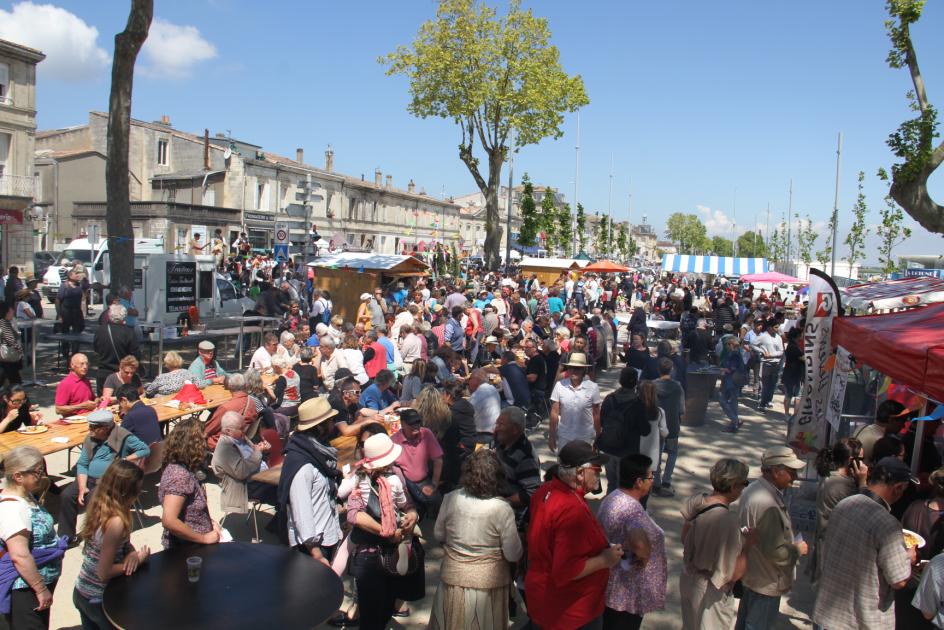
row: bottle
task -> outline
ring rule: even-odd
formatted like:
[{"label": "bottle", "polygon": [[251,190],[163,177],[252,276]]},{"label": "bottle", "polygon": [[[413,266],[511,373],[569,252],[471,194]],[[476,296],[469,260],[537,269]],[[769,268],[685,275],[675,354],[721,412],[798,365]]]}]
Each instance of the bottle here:
[{"label": "bottle", "polygon": [[189,321],[185,319],[183,324],[182,335],[183,336],[185,337],[189,335],[188,322]]}]

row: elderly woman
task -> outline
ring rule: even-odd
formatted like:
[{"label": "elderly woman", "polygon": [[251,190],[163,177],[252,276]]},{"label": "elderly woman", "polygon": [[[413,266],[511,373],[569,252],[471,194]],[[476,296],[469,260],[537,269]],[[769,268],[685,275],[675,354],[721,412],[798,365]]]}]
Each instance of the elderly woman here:
[{"label": "elderly woman", "polygon": [[681,536],[683,547],[683,568],[678,580],[682,601],[682,626],[684,630],[727,630],[735,626],[737,608],[731,591],[735,582],[741,578],[747,566],[745,541],[740,531],[737,510],[730,507],[740,496],[747,483],[749,470],[747,465],[736,459],[724,458],[716,462],[710,470],[711,493],[700,493],[689,498],[681,510],[684,521]]},{"label": "elderly woman", "polygon": [[15,572],[5,577],[0,584],[0,589],[8,595],[7,608],[4,612],[9,628],[47,628],[56,584],[61,572],[61,561],[66,546],[56,536],[53,518],[36,499],[49,485],[42,454],[33,446],[19,446],[6,454],[3,461],[6,484],[0,495],[0,543],[5,553],[0,565],[10,561]]},{"label": "elderly woman", "polygon": [[274,399],[272,403],[273,411],[290,417],[297,415],[297,407],[301,402],[300,377],[290,366],[290,360],[286,357],[277,355],[272,357],[271,365],[276,377],[272,385],[272,391],[274,395]]},{"label": "elderly woman", "polygon": [[[347,503],[347,520],[353,527],[349,540],[355,546],[350,563],[350,573],[354,576],[357,589],[357,602],[360,613],[360,627],[365,630],[384,630],[395,611],[396,600],[417,601],[425,597],[425,572],[419,540],[412,535],[418,517],[405,489],[406,483],[399,469],[393,466],[403,449],[384,434],[370,436],[364,443],[364,456],[361,469],[357,474],[356,489],[349,495]],[[405,560],[408,545],[415,560],[414,567],[400,566],[392,573],[381,566],[381,555],[389,554],[395,549],[399,552],[398,556]]]},{"label": "elderly woman", "polygon": [[650,493],[653,484],[652,459],[643,454],[634,454],[621,459],[619,469],[619,489],[607,495],[600,505],[597,516],[610,542],[621,544],[627,558],[611,568],[606,593],[606,606],[603,617],[603,628],[639,629],[644,614],[664,608],[667,579],[667,559],[664,542],[664,531],[652,520],[640,501]]},{"label": "elderly woman", "polygon": [[298,362],[301,346],[296,343],[296,339],[294,333],[287,331],[283,331],[279,337],[280,343],[280,347],[277,353],[286,357],[286,358],[290,367],[291,366]]},{"label": "elderly woman", "polygon": [[512,507],[499,495],[504,475],[502,465],[494,451],[482,449],[469,456],[463,466],[461,488],[445,496],[434,529],[434,535],[443,545],[444,555],[440,577],[442,582],[436,592],[429,626],[432,630],[459,628],[500,629],[507,628],[511,575],[509,564],[521,558],[522,548]]},{"label": "elderly woman", "polygon": [[138,359],[132,355],[127,355],[120,360],[118,371],[110,375],[105,379],[103,388],[101,393],[103,403],[110,404],[116,390],[123,385],[127,384],[131,384],[137,387],[139,391],[143,391],[143,386],[140,378],[137,373],[139,365]]},{"label": "elderly woman", "polygon": [[192,379],[192,375],[189,370],[183,368],[183,359],[176,351],[170,351],[165,353],[163,361],[164,372],[156,377],[152,382],[145,387],[145,395],[150,397],[175,394],[180,391],[186,382]]},{"label": "elderly woman", "polygon": [[353,376],[362,387],[370,380],[365,370],[364,361],[364,354],[356,336],[352,334],[346,334],[343,340],[341,347],[335,351],[342,355],[345,363]]},{"label": "elderly woman", "polygon": [[320,378],[325,387],[330,390],[334,387],[335,375],[339,369],[348,367],[344,357],[337,349],[338,345],[330,335],[326,335],[321,338],[320,352],[319,356],[316,360]]},{"label": "elderly woman", "polygon": [[162,523],[163,527],[162,544],[165,549],[190,543],[211,544],[219,542],[221,530],[219,525],[211,519],[208,508],[206,492],[196,474],[204,466],[207,449],[202,427],[198,420],[191,418],[179,422],[165,441],[164,468],[159,486],[159,497],[162,507]]}]

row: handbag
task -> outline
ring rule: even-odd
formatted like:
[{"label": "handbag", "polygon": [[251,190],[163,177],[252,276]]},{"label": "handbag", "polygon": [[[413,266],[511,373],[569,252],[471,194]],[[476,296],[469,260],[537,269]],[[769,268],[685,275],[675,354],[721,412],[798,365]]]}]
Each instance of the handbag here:
[{"label": "handbag", "polygon": [[[0,343],[0,361],[7,363],[14,363],[22,360],[23,356],[22,348],[17,345],[5,343]],[[10,329],[10,333],[14,340],[16,339],[16,332],[8,322],[5,327]]]},{"label": "handbag", "polygon": [[[381,569],[385,574],[398,577],[413,574],[424,565],[425,551],[416,537],[411,537],[409,541],[405,540],[401,543],[395,544],[384,541],[379,544],[378,563]],[[381,520],[381,510],[379,496],[376,491],[372,488],[367,501],[366,512],[379,523]],[[401,557],[403,553],[407,554],[406,563],[401,563]]]}]

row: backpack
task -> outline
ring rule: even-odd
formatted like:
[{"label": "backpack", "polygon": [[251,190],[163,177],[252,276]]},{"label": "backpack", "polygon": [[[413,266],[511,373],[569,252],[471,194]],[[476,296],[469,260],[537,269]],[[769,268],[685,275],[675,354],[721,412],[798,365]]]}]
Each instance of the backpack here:
[{"label": "backpack", "polygon": [[608,405],[605,400],[601,414],[601,433],[597,439],[595,445],[598,450],[607,454],[618,456],[625,450],[628,437],[629,413],[638,411],[638,398],[625,405],[621,405],[614,400]]},{"label": "backpack", "polygon": [[318,298],[324,305],[323,311],[320,315],[322,323],[329,325],[332,317],[331,302],[322,298]]}]

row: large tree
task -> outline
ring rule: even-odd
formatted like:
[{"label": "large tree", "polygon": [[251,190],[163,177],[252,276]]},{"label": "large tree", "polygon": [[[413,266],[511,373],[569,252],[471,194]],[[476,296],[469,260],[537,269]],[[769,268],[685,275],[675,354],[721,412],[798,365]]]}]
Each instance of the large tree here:
[{"label": "large tree", "polygon": [[928,192],[927,183],[931,175],[944,161],[944,142],[936,143],[938,137],[936,108],[929,101],[910,32],[911,25],[918,21],[924,8],[925,0],[886,0],[886,7],[890,17],[885,24],[892,46],[887,58],[888,66],[898,69],[908,67],[913,88],[907,95],[912,111],[916,112],[916,117],[902,123],[887,141],[893,152],[901,161],[892,167],[892,182],[888,193],[903,209],[921,225],[931,232],[944,233],[944,207],[933,200]]},{"label": "large tree", "polygon": [[[521,9],[519,0],[511,0],[507,13],[499,17],[494,9],[475,0],[440,0],[436,18],[422,24],[411,47],[403,46],[379,60],[387,66],[387,75],[401,74],[409,78],[411,98],[408,111],[419,118],[438,117],[451,119],[462,129],[458,155],[470,172],[486,202],[486,229],[485,252],[486,264],[494,270],[498,266],[502,227],[499,217],[498,193],[502,166],[510,150],[540,142],[544,138],[560,138],[564,112],[572,112],[589,103],[581,76],[569,76],[561,66],[558,49],[549,43],[551,36],[547,20]],[[484,153],[486,162],[484,170],[476,153]]]},{"label": "large tree", "polygon": [[695,254],[702,253],[710,248],[710,241],[707,235],[707,230],[704,224],[697,215],[675,212],[667,220],[666,236],[677,245],[680,254]]},{"label": "large tree", "polygon": [[527,173],[522,177],[523,191],[520,207],[522,220],[522,224],[519,230],[518,244],[524,247],[531,247],[535,245],[540,228],[540,218],[537,213],[534,197],[534,190],[533,185]]},{"label": "large tree", "polygon": [[147,38],[153,15],[153,0],[132,0],[131,8],[125,30],[115,36],[107,135],[106,194],[107,205],[106,222],[111,269],[112,287],[133,287],[134,251],[134,236],[131,220],[129,166],[129,138],[134,68],[137,56]]},{"label": "large tree", "polygon": [[710,245],[710,250],[713,255],[720,256],[734,256],[734,245],[731,240],[720,236],[715,236],[711,238]]},{"label": "large tree", "polygon": [[747,231],[740,235],[737,240],[737,250],[739,257],[755,258],[762,258],[767,256],[766,246],[763,237],[759,231],[755,232]]}]

